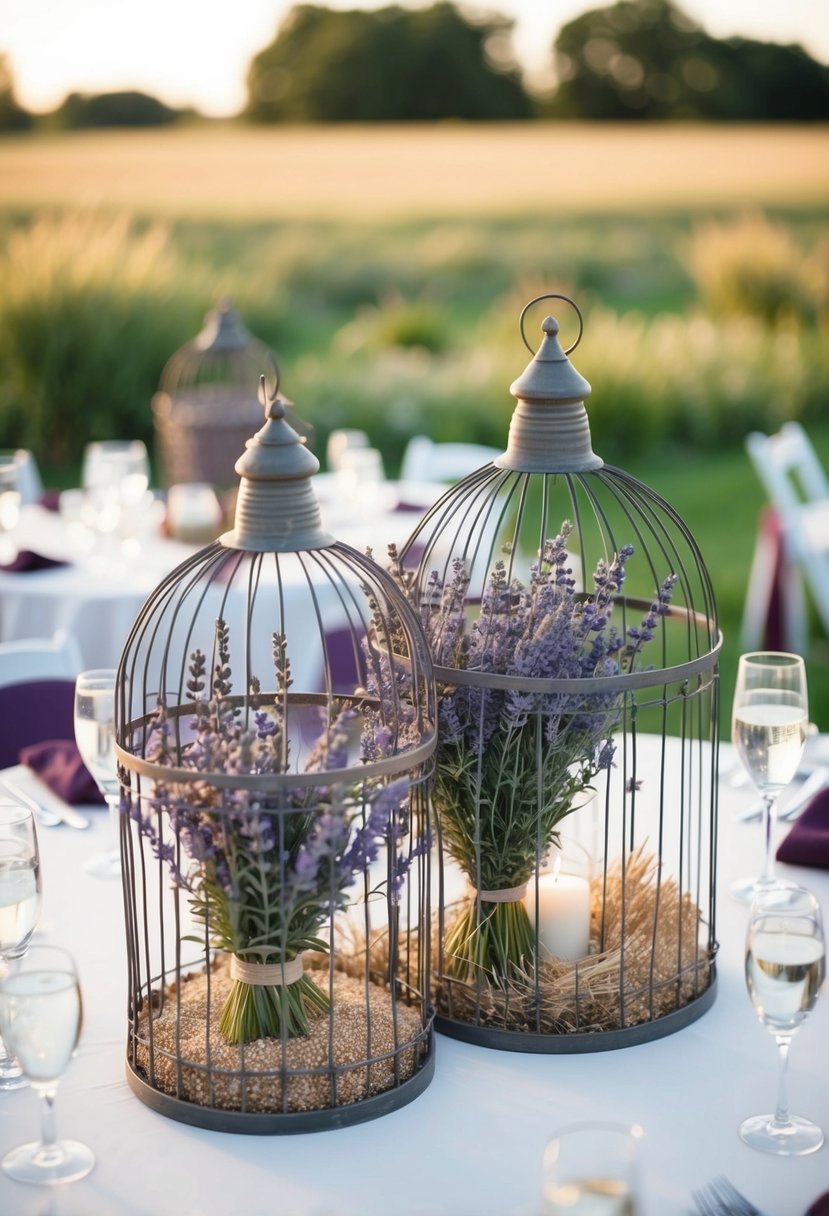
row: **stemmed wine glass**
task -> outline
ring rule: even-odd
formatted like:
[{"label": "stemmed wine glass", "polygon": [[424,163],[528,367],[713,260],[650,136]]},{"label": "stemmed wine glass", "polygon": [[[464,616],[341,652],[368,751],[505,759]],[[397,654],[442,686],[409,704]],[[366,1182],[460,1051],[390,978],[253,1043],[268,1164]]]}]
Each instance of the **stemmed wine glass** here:
[{"label": "stemmed wine glass", "polygon": [[744,902],[750,902],[759,886],[773,882],[772,837],[777,800],[780,793],[794,777],[802,756],[808,727],[808,703],[805,664],[799,655],[776,652],[756,652],[740,656],[733,702],[732,723],[732,740],[742,765],[762,795],[764,806],[765,857],[763,871],[759,878],[742,878],[731,886],[732,895]]},{"label": "stemmed wine glass", "polygon": [[116,671],[112,669],[95,669],[80,673],[76,680],[74,706],[74,722],[75,738],[82,760],[91,774],[108,805],[113,845],[104,853],[90,858],[85,864],[85,869],[96,877],[117,879],[121,874],[119,819],[120,792],[114,750],[114,714]]},{"label": "stemmed wine glass", "polygon": [[753,902],[746,943],[746,983],[756,1013],[776,1039],[779,1057],[779,1081],[777,1105],[774,1113],[749,1117],[740,1125],[739,1134],[745,1143],[764,1152],[786,1156],[806,1155],[820,1148],[824,1140],[821,1128],[805,1118],[790,1115],[786,1081],[788,1052],[793,1036],[815,1004],[825,973],[825,946],[819,902],[809,891],[793,884],[773,884],[759,890]]},{"label": "stemmed wine glass", "polygon": [[0,981],[0,1028],[19,1059],[32,1087],[41,1097],[41,1139],[13,1148],[2,1160],[2,1168],[11,1177],[21,1182],[51,1185],[77,1180],[89,1173],[96,1161],[92,1152],[84,1143],[73,1140],[56,1140],[53,1108],[59,1078],[65,1070],[78,1042],[82,1021],[81,995],[76,968],[71,955],[59,947],[35,945]]},{"label": "stemmed wine glass", "polygon": [[[0,807],[0,961],[4,970],[15,959],[25,953],[38,920],[41,907],[41,880],[37,834],[32,812],[28,808],[13,802],[3,803]],[[7,1050],[0,1036],[0,1090],[19,1088],[27,1083],[20,1065]]]}]

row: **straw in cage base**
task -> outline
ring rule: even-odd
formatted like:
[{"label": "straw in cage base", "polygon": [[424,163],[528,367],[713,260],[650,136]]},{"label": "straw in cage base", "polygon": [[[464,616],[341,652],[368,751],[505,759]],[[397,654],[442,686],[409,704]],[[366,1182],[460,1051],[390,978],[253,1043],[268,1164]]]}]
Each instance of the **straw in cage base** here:
[{"label": "straw in cage base", "polygon": [[606,875],[594,878],[591,888],[591,954],[576,963],[548,957],[540,962],[537,974],[516,969],[508,985],[475,984],[438,976],[436,995],[437,1011],[449,1017],[507,1030],[551,1034],[610,1031],[660,1018],[695,1000],[709,985],[711,959],[699,944],[700,910],[687,891],[681,895],[674,880],[663,878],[657,886],[658,860],[641,846],[625,860],[624,876],[620,860],[609,867]]}]

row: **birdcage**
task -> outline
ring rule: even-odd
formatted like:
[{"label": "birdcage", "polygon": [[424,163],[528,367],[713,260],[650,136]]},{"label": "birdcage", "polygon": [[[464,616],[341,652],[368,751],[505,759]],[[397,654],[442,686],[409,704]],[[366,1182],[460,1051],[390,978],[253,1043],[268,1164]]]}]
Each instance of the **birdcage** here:
[{"label": "birdcage", "polygon": [[319,464],[286,421],[281,397],[266,393],[266,420],[235,466],[241,478],[233,529],[175,569],[150,596],[136,619],[119,665],[115,733],[122,792],[121,832],[129,977],[127,1080],[140,1099],[167,1116],[211,1129],[261,1133],[310,1131],[369,1119],[411,1101],[428,1085],[433,1069],[429,968],[430,836],[426,787],[433,767],[435,698],[429,653],[418,618],[386,572],[324,530],[310,478]]},{"label": "birdcage", "polygon": [[449,1035],[491,1047],[538,1052],[596,1051],[651,1039],[681,1028],[708,1010],[715,997],[715,876],[719,635],[714,596],[701,554],[685,522],[656,492],[594,454],[584,401],[591,388],[566,357],[582,336],[582,315],[574,304],[580,325],[576,342],[563,351],[554,317],[544,319],[538,352],[510,389],[517,400],[504,453],[446,491],[393,559],[397,576],[421,614],[434,662],[439,704],[435,804],[441,859],[433,950],[436,1026]]},{"label": "birdcage", "polygon": [[238,311],[227,297],[206,315],[202,331],[171,356],[162,372],[159,387],[152,400],[156,451],[160,483],[165,487],[175,484],[205,482],[223,490],[236,484],[234,464],[243,445],[261,423],[261,407],[258,400],[258,384],[263,368],[274,369],[275,363],[271,350],[247,330]]}]

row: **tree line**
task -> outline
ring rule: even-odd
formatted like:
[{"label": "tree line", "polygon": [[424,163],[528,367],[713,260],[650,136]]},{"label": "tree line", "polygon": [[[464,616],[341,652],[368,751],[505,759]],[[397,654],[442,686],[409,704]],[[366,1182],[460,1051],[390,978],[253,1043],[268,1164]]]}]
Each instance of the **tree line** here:
[{"label": "tree line", "polygon": [[[826,121],[829,117],[829,70],[798,46],[768,43],[740,37],[715,39],[670,0],[623,0],[585,13],[561,27],[551,47],[550,64],[554,87],[542,93],[529,88],[512,51],[513,20],[495,13],[477,14],[442,0],[427,8],[408,9],[393,5],[375,10],[333,10],[314,4],[298,4],[287,13],[272,42],[251,60],[247,76],[247,102],[240,117],[254,123],[560,119],[631,120]],[[54,113],[38,120],[38,125],[62,128],[167,124],[181,119],[183,114],[140,92],[125,92],[86,96],[71,93]],[[16,102],[10,65],[0,55],[0,129],[27,129],[36,121]]]}]

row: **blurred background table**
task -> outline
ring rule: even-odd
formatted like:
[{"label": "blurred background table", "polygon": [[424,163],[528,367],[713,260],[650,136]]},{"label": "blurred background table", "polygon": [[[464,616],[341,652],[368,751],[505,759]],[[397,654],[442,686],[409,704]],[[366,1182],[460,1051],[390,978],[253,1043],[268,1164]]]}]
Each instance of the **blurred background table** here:
[{"label": "blurred background table", "polygon": [[[719,985],[716,1003],[700,1020],[672,1036],[625,1049],[582,1055],[543,1056],[494,1051],[438,1036],[435,1079],[411,1105],[373,1122],[317,1134],[265,1137],[212,1133],[172,1121],[151,1111],[132,1094],[125,1079],[124,943],[120,884],[92,879],[83,872],[83,860],[106,842],[106,814],[94,810],[92,830],[41,829],[45,900],[41,937],[75,952],[84,993],[85,1025],[78,1053],[61,1083],[56,1109],[59,1134],[76,1136],[92,1146],[98,1162],[89,1178],[48,1195],[0,1177],[0,1211],[20,1216],[194,1216],[267,1216],[277,1210],[293,1216],[525,1216],[536,1216],[543,1148],[554,1130],[566,1123],[592,1118],[642,1124],[646,1216],[689,1216],[691,1189],[722,1171],[769,1216],[800,1216],[829,1185],[829,1147],[800,1160],[769,1158],[744,1146],[736,1133],[742,1117],[772,1107],[777,1086],[774,1039],[755,1019],[742,976],[747,909],[727,895],[731,880],[761,865],[763,846],[761,826],[736,822],[735,814],[756,800],[752,788],[721,781],[718,894]],[[829,995],[825,992],[794,1042],[789,1066],[792,1107],[829,1129]],[[37,1131],[37,1099],[29,1089],[0,1095],[0,1153]],[[779,874],[813,889],[829,914],[829,871],[777,865]],[[731,766],[731,748],[724,746],[721,768],[726,777]]]},{"label": "blurred background table", "polygon": [[[124,539],[114,536],[96,542],[87,529],[37,505],[23,506],[13,540],[17,547],[67,564],[22,572],[0,571],[0,641],[51,636],[62,628],[77,638],[85,668],[116,666],[130,629],[142,604],[164,576],[202,546],[178,542],[160,533],[164,507],[147,521],[143,534]],[[320,475],[314,480],[325,524],[336,537],[362,551],[369,545],[381,561],[389,541],[404,542],[422,513],[442,494],[445,485],[426,482],[383,482],[346,502],[333,475]]]}]

